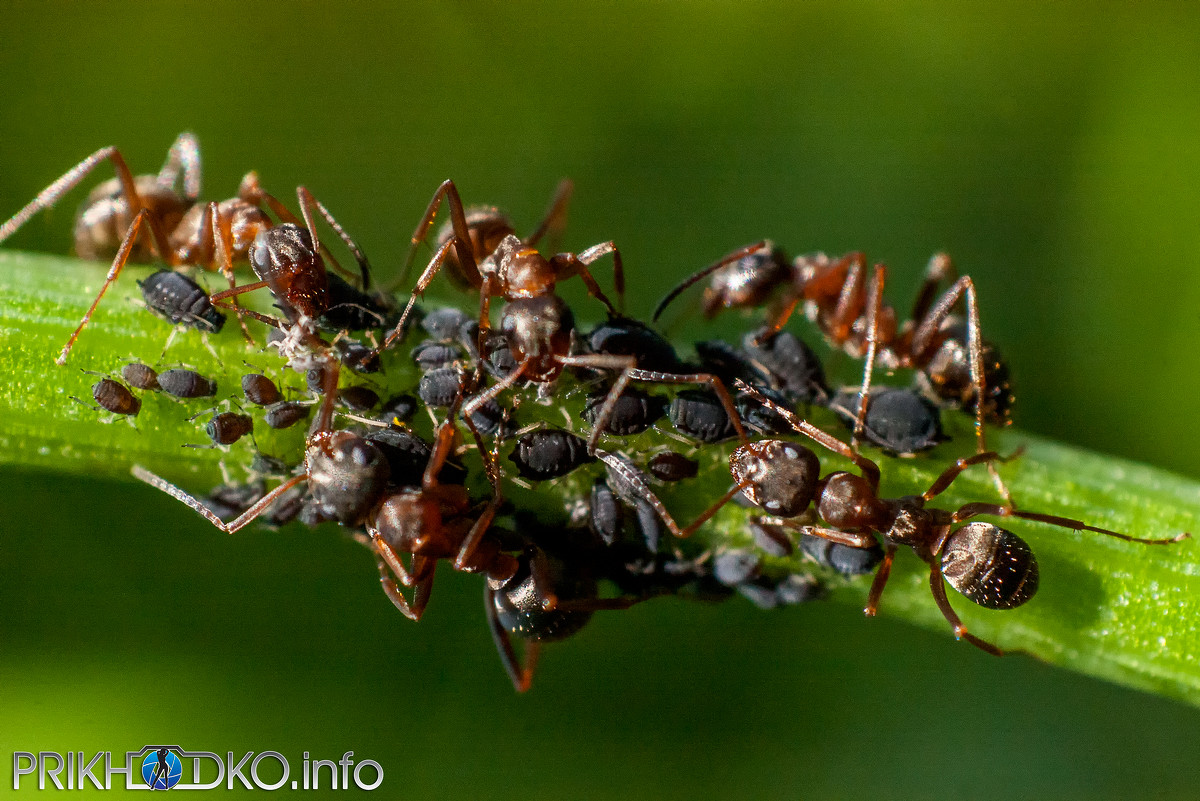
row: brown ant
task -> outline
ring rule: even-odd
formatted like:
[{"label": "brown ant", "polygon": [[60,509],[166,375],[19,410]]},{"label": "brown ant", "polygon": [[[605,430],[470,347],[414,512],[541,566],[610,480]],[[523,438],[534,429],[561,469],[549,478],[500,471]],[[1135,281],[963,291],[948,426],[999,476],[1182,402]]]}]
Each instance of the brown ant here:
[{"label": "brown ant", "polygon": [[[109,146],[96,151],[60,177],[0,227],[0,242],[4,241],[37,212],[51,207],[101,163],[111,161],[117,177],[94,188],[76,219],[74,237],[76,253],[82,258],[94,260],[114,259],[100,290],[55,361],[61,366],[104,295],[128,261],[147,262],[157,259],[176,269],[191,265],[223,272],[231,289],[215,295],[214,299],[230,297],[260,286],[288,290],[292,281],[282,281],[277,274],[261,275],[262,283],[236,288],[232,264],[250,259],[253,245],[274,228],[297,227],[300,221],[275,198],[263,190],[254,171],[244,176],[236,198],[219,202],[200,203],[200,152],[194,135],[185,132],[177,137],[159,174],[134,176],[118,148]],[[314,229],[314,212],[322,215],[359,261],[365,282],[368,268],[365,257],[323,205],[302,185],[296,190],[314,257],[321,248]],[[267,215],[265,206],[285,222],[278,227]],[[240,309],[234,300],[233,309],[258,318],[262,316]],[[289,291],[284,299],[291,302],[300,289]],[[143,224],[149,231],[149,241],[140,235]],[[183,193],[176,189],[182,171]],[[242,323],[246,339],[252,339]],[[324,264],[319,269],[324,282]]]},{"label": "brown ant", "polygon": [[[724,308],[763,306],[781,286],[784,292],[759,340],[781,330],[800,303],[831,345],[865,362],[852,443],[856,450],[864,431],[872,374],[877,360],[889,369],[911,368],[917,371],[926,391],[943,404],[974,412],[978,454],[987,452],[984,422],[1007,426],[1013,398],[1010,387],[1008,368],[996,348],[981,338],[975,286],[970,276],[958,277],[949,256],[939,253],[931,259],[908,321],[900,325],[895,308],[882,301],[887,266],[877,263],[868,279],[865,255],[857,251],[831,260],[823,254],[802,256],[790,262],[772,243],[763,241],[734,252],[683,280],[660,301],[652,319],[657,319],[673,299],[690,286],[711,274],[711,283],[704,291],[703,310],[709,318]],[[1012,500],[991,463],[987,465],[1006,501]],[[965,326],[952,312],[966,301]],[[935,299],[939,285],[952,281],[948,289]]]},{"label": "brown ant", "polygon": [[[880,468],[847,444],[809,424],[739,379],[736,386],[781,416],[792,428],[828,450],[854,462],[862,475],[839,470],[819,477],[820,464],[813,451],[789,441],[765,440],[738,448],[730,456],[730,470],[736,486],[683,532],[689,534],[739,491],[777,517],[766,521],[853,548],[876,548],[876,536],[882,537],[886,550],[871,587],[865,613],[874,616],[887,581],[897,547],[907,544],[930,568],[930,590],[939,609],[959,637],[994,655],[1001,655],[999,648],[970,634],[948,602],[942,579],[971,601],[988,609],[1012,609],[1032,598],[1038,586],[1038,565],[1030,547],[1015,534],[988,522],[966,522],[980,516],[1014,517],[1080,531],[1088,531],[1146,545],[1172,544],[1190,536],[1187,532],[1167,539],[1138,538],[1064,517],[1018,510],[1009,505],[968,502],[955,511],[927,508],[925,504],[943,492],[970,466],[1012,459],[990,451],[959,459],[936,478],[922,495],[887,498],[879,497]],[[820,526],[794,519],[814,503]]]}]

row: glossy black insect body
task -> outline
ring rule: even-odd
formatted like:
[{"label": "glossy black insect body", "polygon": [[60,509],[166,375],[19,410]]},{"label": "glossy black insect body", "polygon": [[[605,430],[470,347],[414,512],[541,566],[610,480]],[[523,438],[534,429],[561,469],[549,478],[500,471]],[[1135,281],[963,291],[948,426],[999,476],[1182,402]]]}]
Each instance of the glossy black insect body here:
[{"label": "glossy black insect body", "polygon": [[172,323],[186,325],[194,329],[210,333],[220,332],[225,322],[226,316],[213,306],[207,293],[200,285],[182,273],[167,270],[155,272],[138,283],[148,308]]},{"label": "glossy black insect body", "polygon": [[128,384],[135,388],[148,391],[156,391],[160,389],[158,381],[158,373],[152,368],[147,365],[139,363],[133,363],[122,366],[121,375]]},{"label": "glossy black insect body", "polygon": [[435,408],[446,408],[451,406],[460,395],[462,391],[462,376],[458,369],[453,367],[444,367],[427,372],[421,377],[418,387],[418,394],[423,402],[428,406]]},{"label": "glossy black insect body", "polygon": [[516,447],[509,457],[522,477],[536,481],[548,480],[566,475],[586,463],[594,461],[595,457],[588,455],[586,441],[565,430],[557,429],[540,429],[528,433],[518,438]]},{"label": "glossy black insect body", "polygon": [[389,327],[389,317],[394,313],[394,307],[388,295],[381,293],[367,293],[351,285],[335,273],[329,272],[327,276],[328,284],[328,306],[318,319],[318,326],[327,331],[359,331]]},{"label": "glossy black insect body", "polygon": [[818,563],[834,570],[843,575],[850,576],[862,575],[872,572],[882,560],[884,555],[883,550],[878,544],[866,548],[852,547],[808,534],[801,536],[800,548],[808,556]]},{"label": "glossy black insect body", "polygon": [[338,395],[338,402],[355,412],[364,412],[372,410],[379,405],[380,400],[378,394],[368,387],[359,385],[340,388]]},{"label": "glossy black insect body", "polygon": [[390,424],[407,422],[413,417],[420,405],[417,398],[408,394],[401,394],[390,398],[384,403],[377,417],[382,421]]},{"label": "glossy black insect body", "polygon": [[217,391],[216,382],[188,369],[180,368],[175,368],[159,374],[158,381],[163,391],[177,398],[190,399],[214,396]]},{"label": "glossy black insect body", "polygon": [[798,403],[823,403],[830,395],[821,363],[810,347],[791,332],[783,331],[769,336],[764,329],[746,336],[742,344],[743,351],[748,359],[768,376],[771,388],[776,389],[788,400]]},{"label": "glossy black insect body", "polygon": [[587,337],[588,347],[592,353],[621,356],[631,356],[635,358],[640,369],[658,372],[675,373],[680,371],[681,363],[671,343],[660,334],[639,321],[623,317],[614,317],[594,329]]}]

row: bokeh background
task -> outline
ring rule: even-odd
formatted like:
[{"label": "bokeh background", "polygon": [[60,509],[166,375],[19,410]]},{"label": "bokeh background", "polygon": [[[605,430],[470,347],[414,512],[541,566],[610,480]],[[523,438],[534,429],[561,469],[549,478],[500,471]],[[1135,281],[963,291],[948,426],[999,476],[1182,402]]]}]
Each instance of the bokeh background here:
[{"label": "bokeh background", "polygon": [[[1200,182],[1200,12],[1193,3],[694,3],[276,4],[82,4],[6,3],[0,18],[0,218],[14,211],[69,166],[101,145],[119,144],[136,171],[154,171],[178,131],[195,130],[203,146],[206,197],[228,197],[251,167],[280,194],[303,181],[351,228],[381,271],[393,270],[434,187],[453,176],[468,202],[498,202],[527,230],[563,175],[578,185],[565,244],[575,250],[610,237],[621,245],[632,281],[631,310],[645,313],[676,279],[739,245],[770,235],[792,251],[862,249],[891,265],[888,296],[905,309],[930,253],[945,248],[978,283],[986,334],[1005,349],[1016,375],[1019,427],[1196,476],[1196,344],[1200,339],[1196,187]],[[1019,659],[994,660],[950,638],[828,604],[763,614],[742,601],[711,607],[664,601],[597,618],[583,634],[548,650],[532,693],[515,697],[484,629],[477,582],[444,574],[436,603],[418,626],[401,619],[378,591],[374,567],[357,546],[329,532],[250,532],[226,539],[161,495],[140,486],[5,471],[0,477],[0,757],[18,750],[124,750],[163,740],[212,751],[272,750],[335,759],[348,749],[383,764],[387,798],[1016,798],[1195,798],[1200,711]],[[13,246],[65,253],[75,199],[23,232]]]}]

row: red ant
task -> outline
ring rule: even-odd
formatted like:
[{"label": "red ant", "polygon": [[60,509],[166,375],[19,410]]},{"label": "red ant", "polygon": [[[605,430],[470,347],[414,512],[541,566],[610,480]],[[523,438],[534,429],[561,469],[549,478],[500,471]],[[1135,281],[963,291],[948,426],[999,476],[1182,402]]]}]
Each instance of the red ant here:
[{"label": "red ant", "polygon": [[[104,295],[128,261],[146,262],[158,259],[177,269],[192,265],[223,272],[231,289],[215,295],[214,299],[230,297],[260,286],[276,286],[279,277],[273,275],[249,287],[235,287],[233,263],[249,260],[252,248],[265,231],[299,225],[299,221],[283,204],[262,189],[254,171],[244,176],[236,198],[219,202],[200,203],[200,161],[198,145],[194,135],[185,132],[177,137],[160,172],[155,175],[134,176],[118,148],[109,146],[94,152],[38,194],[36,198],[0,227],[0,243],[9,237],[37,212],[51,207],[101,163],[111,161],[117,177],[94,188],[75,221],[75,252],[82,258],[96,260],[114,258],[101,289],[55,361],[61,366]],[[320,213],[353,253],[367,279],[367,261],[358,248],[323,205],[302,185],[296,191],[314,255],[322,248],[315,233],[314,213]],[[266,214],[264,205],[285,222],[278,227]],[[149,240],[139,238],[143,224],[149,229]],[[234,300],[233,309],[261,319],[260,315],[240,309]],[[182,169],[183,194],[176,189]],[[245,338],[251,339],[243,323]],[[323,280],[324,264],[319,269]]]},{"label": "red ant", "polygon": [[[922,495],[887,498],[879,497],[880,468],[845,443],[809,424],[739,379],[736,387],[781,416],[792,428],[828,450],[854,462],[862,475],[839,470],[820,477],[820,462],[810,449],[785,440],[764,440],[734,449],[729,466],[736,485],[680,534],[689,535],[739,491],[776,517],[767,521],[853,548],[874,548],[877,535],[884,540],[885,554],[872,584],[864,613],[873,617],[886,584],[897,547],[907,544],[930,568],[930,590],[939,609],[959,637],[994,655],[1001,655],[1001,650],[969,633],[947,600],[943,579],[972,602],[989,609],[1010,609],[1022,605],[1036,593],[1039,571],[1032,550],[1018,535],[987,522],[966,522],[978,516],[1014,517],[1080,531],[1089,531],[1140,544],[1157,545],[1177,542],[1191,535],[1187,533],[1164,539],[1140,538],[1089,525],[1070,518],[1018,510],[1009,505],[974,502],[962,505],[957,511],[927,508],[925,504],[946,490],[967,467],[1012,459],[990,451],[959,459],[936,478]],[[820,526],[794,519],[814,504]]]},{"label": "red ant", "polygon": [[[987,452],[983,422],[1007,426],[1013,397],[1009,385],[1008,368],[996,348],[982,339],[974,283],[969,276],[958,277],[949,256],[937,253],[930,261],[909,320],[898,325],[896,310],[882,300],[887,267],[876,263],[868,280],[865,255],[856,251],[833,260],[821,254],[800,257],[790,262],[771,242],[760,242],[732,253],[681,282],[660,301],[652,319],[657,319],[672,300],[688,287],[709,275],[713,277],[703,296],[704,315],[712,317],[723,308],[741,308],[764,305],[777,288],[784,287],[783,295],[760,339],[780,331],[800,303],[831,345],[865,361],[852,444],[856,449],[864,429],[872,376],[877,358],[887,369],[917,369],[926,391],[943,404],[974,412],[978,454]],[[965,326],[951,313],[965,300],[967,315]],[[990,463],[988,467],[1007,502],[1012,499]],[[954,283],[934,302],[939,285],[950,280]]]}]

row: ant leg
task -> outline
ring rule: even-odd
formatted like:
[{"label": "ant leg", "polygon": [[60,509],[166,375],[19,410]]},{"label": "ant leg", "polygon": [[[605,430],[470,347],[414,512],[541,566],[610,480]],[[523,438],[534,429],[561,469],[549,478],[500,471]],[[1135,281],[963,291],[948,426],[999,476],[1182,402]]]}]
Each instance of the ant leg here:
[{"label": "ant leg", "polygon": [[502,490],[499,471],[486,448],[484,441],[470,416],[464,415],[465,421],[477,444],[493,493],[492,497],[480,515],[474,522],[457,555],[454,564],[455,570],[463,570],[474,553],[479,543],[495,518],[502,500]]},{"label": "ant leg", "polygon": [[388,568],[381,559],[377,559],[377,565],[380,575],[381,586],[386,596],[401,613],[410,620],[418,621],[420,616],[412,607],[402,593],[394,578],[388,572]]},{"label": "ant leg", "polygon": [[1151,545],[1162,545],[1175,543],[1191,537],[1190,533],[1186,532],[1167,538],[1139,538],[1114,531],[1089,525],[1078,520],[1035,512],[1028,512],[1001,505],[977,502],[963,505],[952,517],[951,522],[956,523],[981,515],[1000,517],[1014,517],[1048,524],[1077,531],[1085,531],[1107,535],[1129,542]]},{"label": "ant leg", "polygon": [[[968,276],[962,276],[942,295],[929,313],[917,326],[911,342],[911,355],[916,362],[924,359],[932,343],[934,336],[954,308],[965,296],[967,307],[967,324],[969,367],[975,395],[975,424],[978,453],[987,452],[984,423],[986,388],[984,380],[983,353],[977,299],[972,279]],[[1010,492],[993,465],[989,465],[989,471],[998,490],[1009,506],[1015,505]]]},{"label": "ant leg", "polygon": [[462,409],[462,416],[468,420],[482,406],[519,381],[532,363],[531,358],[525,358],[515,369],[502,379],[486,389],[467,400]]},{"label": "ant leg", "polygon": [[82,330],[86,326],[108,288],[116,280],[128,259],[143,222],[149,220],[151,215],[148,209],[142,209],[133,220],[117,253],[102,285],[97,295],[56,359],[56,363],[61,366],[65,364],[69,353]]},{"label": "ant leg", "polygon": [[588,454],[594,455],[599,438],[613,412],[616,403],[630,381],[634,380],[655,383],[705,384],[717,395],[742,445],[748,443],[749,439],[733,401],[724,384],[718,377],[708,373],[692,374],[664,373],[636,368],[636,359],[631,356],[616,356],[600,354],[587,354],[576,356],[560,357],[561,364],[608,369],[618,368],[622,362],[627,365],[608,393],[596,416],[588,442]]},{"label": "ant leg", "polygon": [[[236,288],[232,259],[233,250],[232,233],[230,221],[221,217],[217,202],[211,202],[205,206],[200,226],[201,232],[205,232],[200,244],[200,251],[213,253],[213,260],[227,280],[231,290]],[[244,319],[243,310],[234,295],[231,302],[246,341],[253,346],[255,341],[249,331]]]},{"label": "ant leg", "polygon": [[781,416],[797,431],[825,448],[854,462],[871,486],[873,492],[877,492],[881,473],[877,464],[868,458],[855,452],[849,445],[805,421],[789,410],[763,395],[758,389],[740,379],[734,379],[736,388],[748,394],[757,401],[767,406],[773,411]]},{"label": "ant leg", "polygon": [[657,515],[674,535],[678,537],[684,536],[678,525],[665,506],[647,483],[642,472],[625,458],[597,448],[595,455],[610,469],[617,473],[633,490],[636,496],[651,505]]},{"label": "ant leg", "polygon": [[729,491],[714,503],[689,525],[680,531],[672,531],[678,538],[685,538],[689,537],[714,515],[738,493],[752,482],[746,480],[733,486]]},{"label": "ant leg", "polygon": [[[311,192],[304,186],[298,186],[296,192],[306,223],[311,221],[313,208],[323,217],[330,227],[346,246],[357,263],[361,274],[362,288],[364,292],[369,291],[371,284],[371,274],[369,261],[359,246],[336,220],[323,204],[313,196]],[[352,275],[347,271],[343,270],[335,259],[330,255],[333,265],[346,275]],[[327,250],[323,251],[329,255]]]},{"label": "ant leg", "polygon": [[966,627],[950,605],[945,590],[942,573],[940,568],[936,563],[931,565],[930,580],[931,591],[938,608],[946,619],[951,624],[956,639],[964,639],[984,651],[995,656],[1003,656],[1004,652],[997,647],[969,633]]},{"label": "ant leg", "polygon": [[849,339],[852,332],[853,325],[861,316],[865,301],[864,292],[864,284],[866,268],[865,262],[860,258],[851,261],[838,298],[838,302],[829,324],[828,336],[839,347]]},{"label": "ant leg", "polygon": [[189,201],[195,202],[199,196],[201,187],[201,164],[198,141],[193,133],[183,131],[174,141],[168,151],[167,159],[158,174],[157,181],[160,186],[173,189],[178,179],[181,167],[183,172],[184,197]]},{"label": "ant leg", "polygon": [[873,579],[864,613],[867,616],[872,617],[876,615],[881,597],[889,578],[897,547],[890,544],[885,547],[884,557],[881,562]]},{"label": "ant leg", "polygon": [[303,223],[280,200],[265,191],[261,186],[257,172],[252,170],[243,177],[238,190],[238,199],[261,208],[265,205],[281,222],[299,225]]},{"label": "ant leg", "polygon": [[[79,184],[96,166],[105,161],[110,161],[120,182],[129,213],[136,216],[146,209],[137,188],[135,180],[118,148],[110,146],[99,150],[89,156],[43,190],[28,204],[0,227],[0,242],[6,240],[39,211],[52,207],[66,193]],[[150,214],[147,219],[156,249],[163,260],[169,258],[170,252],[168,240],[156,219]]]},{"label": "ant leg", "polygon": [[258,517],[276,500],[284,493],[306,479],[306,475],[296,476],[281,484],[261,498],[235,519],[227,524],[195,498],[181,489],[145,469],[139,465],[134,465],[131,469],[131,473],[140,480],[165,492],[202,515],[217,528],[228,534],[232,534],[244,527]]},{"label": "ant leg", "polygon": [[539,644],[535,641],[527,642],[525,648],[525,662],[523,666],[517,655],[508,631],[500,621],[496,609],[496,594],[490,585],[485,587],[484,600],[488,625],[505,670],[518,694],[529,690],[536,667],[539,653]]},{"label": "ant leg", "polygon": [[567,211],[574,189],[574,183],[569,179],[563,179],[557,186],[550,205],[537,229],[528,237],[523,240],[523,244],[535,246],[542,237],[548,235],[549,250],[554,251],[558,249],[558,243],[566,224]]},{"label": "ant leg", "polygon": [[882,297],[886,276],[886,266],[877,263],[868,291],[869,295],[867,315],[867,349],[856,417],[851,443],[853,450],[858,450],[864,429],[869,399],[870,387],[878,346],[878,334],[879,318],[882,306]]},{"label": "ant leg", "polygon": [[405,332],[408,318],[418,299],[424,292],[441,267],[450,249],[454,244],[456,240],[452,239],[439,248],[417,281],[409,300],[395,328],[386,336],[382,345],[376,350],[375,354],[389,348],[393,342]]},{"label": "ant leg", "polygon": [[1003,456],[995,452],[978,453],[973,456],[959,459],[942,473],[921,496],[926,502],[945,491],[962,472],[969,467],[978,464],[985,463],[989,464],[996,461],[1005,462],[1012,460],[1022,453],[1023,449],[1007,456]]},{"label": "ant leg", "polygon": [[944,253],[938,253],[932,256],[926,268],[925,277],[916,297],[910,319],[916,321],[925,319],[933,302],[937,289],[943,282],[956,280],[957,272],[949,255]]},{"label": "ant leg", "polygon": [[817,526],[800,524],[790,520],[775,518],[778,523],[801,534],[816,536],[844,546],[860,549],[866,549],[878,545],[874,535],[845,531],[839,529]]},{"label": "ant leg", "polygon": [[389,285],[388,292],[406,282],[416,255],[417,248],[425,239],[435,220],[444,197],[449,206],[456,244],[455,250],[465,274],[470,278],[478,274],[478,269],[461,198],[453,181],[448,179],[441,184],[435,192],[411,238],[411,243],[398,279]]},{"label": "ant leg", "polygon": [[[693,274],[677,285],[662,298],[656,307],[652,317],[652,322],[656,322],[668,305],[686,289],[722,267],[738,261],[747,256],[753,255],[767,249],[767,244],[764,240],[737,250],[723,257],[716,262],[705,267]],[[786,319],[779,323],[780,329]]]},{"label": "ant leg", "polygon": [[614,242],[608,241],[590,247],[579,254],[559,254],[551,258],[551,263],[555,270],[556,280],[578,273],[585,283],[590,294],[605,304],[610,314],[618,316],[618,311],[603,292],[587,268],[606,255],[612,254],[614,263],[614,287],[617,292],[620,313],[624,313],[624,274],[623,261],[619,251]]}]

